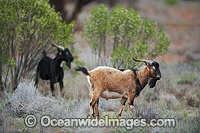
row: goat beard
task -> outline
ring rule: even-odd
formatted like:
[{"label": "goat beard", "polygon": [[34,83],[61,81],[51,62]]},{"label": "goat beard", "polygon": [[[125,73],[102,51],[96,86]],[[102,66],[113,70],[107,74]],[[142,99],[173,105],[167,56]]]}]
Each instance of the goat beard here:
[{"label": "goat beard", "polygon": [[158,79],[154,78],[151,78],[149,82],[149,87],[152,88],[155,86]]},{"label": "goat beard", "polygon": [[66,63],[69,69],[71,69],[71,63],[72,62],[68,61]]}]

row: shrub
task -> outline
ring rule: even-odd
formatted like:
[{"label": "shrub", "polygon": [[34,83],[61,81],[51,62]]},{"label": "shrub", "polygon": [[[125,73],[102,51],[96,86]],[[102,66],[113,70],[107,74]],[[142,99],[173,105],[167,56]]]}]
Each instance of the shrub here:
[{"label": "shrub", "polygon": [[195,91],[189,91],[187,92],[185,98],[186,96],[187,104],[193,107],[199,107],[200,105],[200,94],[198,90],[193,90]]},{"label": "shrub", "polygon": [[37,64],[39,59],[41,58],[41,54],[43,50],[50,51],[50,46],[52,42],[62,45],[73,44],[73,37],[72,39],[73,31],[73,24],[66,25],[62,20],[60,14],[56,13],[53,8],[51,8],[47,0],[22,0],[18,1],[14,0],[1,0],[0,3],[0,38],[0,72],[5,72],[0,74],[0,81],[4,88],[11,88],[11,90],[15,90],[20,80],[26,76],[30,74],[31,76],[31,70],[33,70]]},{"label": "shrub", "polygon": [[159,103],[162,107],[167,108],[165,109],[175,110],[179,108],[180,104],[177,98],[172,94],[165,93],[161,93],[159,97],[160,98]]},{"label": "shrub", "polygon": [[103,51],[104,56],[106,53],[106,40],[107,28],[109,16],[107,7],[101,5],[97,8],[92,8],[90,12],[90,17],[89,21],[85,21],[84,26],[84,33],[81,35],[90,43],[89,45],[91,49],[95,54],[96,55],[98,55],[96,63],[99,64],[100,62],[100,57]]},{"label": "shrub", "polygon": [[[114,67],[121,68],[119,67],[127,68],[131,67],[132,62],[131,57],[132,55],[136,58],[156,57],[157,56],[164,53],[168,49],[170,41],[165,35],[163,30],[157,28],[157,22],[154,22],[149,19],[144,19],[140,16],[138,12],[137,12],[132,9],[127,10],[124,6],[117,5],[116,7],[112,8],[109,13],[108,10],[103,4],[101,6],[93,8],[90,13],[90,19],[84,23],[84,29],[83,36],[90,44],[91,49],[93,50],[95,54],[98,54],[98,58],[105,58],[105,56],[111,53],[111,62]],[[111,46],[111,51],[106,51],[105,48],[110,48]],[[101,52],[103,50],[104,56],[102,56]],[[101,59],[98,59],[98,64],[100,63],[99,60]]]},{"label": "shrub", "polygon": [[178,0],[165,0],[166,3],[170,5],[175,5],[180,1]]},{"label": "shrub", "polygon": [[23,116],[31,113],[41,115],[47,114],[53,117],[58,118],[67,118],[65,117],[71,118],[86,117],[89,113],[89,109],[87,105],[89,101],[85,100],[81,100],[79,101],[76,99],[72,100],[72,99],[67,100],[67,101],[61,98],[56,99],[56,98],[51,96],[51,95],[46,96],[42,96],[38,90],[34,87],[34,85],[33,81],[25,80],[24,81],[19,83],[18,87],[14,93],[12,94],[8,94],[8,97],[6,101],[3,105],[6,109],[8,111],[12,114],[16,116]]},{"label": "shrub", "polygon": [[149,105],[151,104],[141,103],[143,104],[138,104],[140,105],[135,108],[135,112],[134,112],[136,117],[139,118],[144,118],[148,120],[149,121],[150,119],[157,118],[161,117],[160,109],[159,109],[155,106]]}]

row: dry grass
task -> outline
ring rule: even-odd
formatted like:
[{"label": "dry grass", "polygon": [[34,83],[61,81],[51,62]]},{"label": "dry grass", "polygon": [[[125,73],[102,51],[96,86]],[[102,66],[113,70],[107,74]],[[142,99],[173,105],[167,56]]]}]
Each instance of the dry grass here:
[{"label": "dry grass", "polygon": [[[66,72],[63,80],[64,84],[64,90],[63,88],[64,97],[68,99],[77,98],[87,98],[89,97],[88,92],[88,84],[85,76],[83,75],[74,76],[71,72]],[[50,83],[50,81],[44,80],[39,79],[39,85],[38,89],[42,95],[46,96],[50,94],[51,94]],[[60,86],[59,88],[59,83],[55,83],[57,84],[54,84],[55,90],[55,94],[56,98],[61,97]]]},{"label": "dry grass", "polygon": [[[64,80],[64,86],[65,98],[60,98],[59,86],[56,87],[56,98],[51,96],[48,92],[50,90],[48,81],[40,85],[39,92],[34,86],[33,81],[26,80],[20,83],[16,91],[12,94],[6,94],[7,98],[2,100],[0,108],[0,132],[54,132],[58,131],[77,132],[95,132],[93,131],[102,132],[106,131],[109,132],[127,132],[127,128],[113,128],[109,129],[105,128],[68,128],[64,127],[60,128],[54,128],[52,127],[44,128],[39,125],[33,128],[27,128],[24,124],[24,116],[30,113],[36,115],[39,119],[42,115],[47,114],[55,118],[86,118],[89,114],[89,103],[90,99],[88,95],[88,84],[85,75],[81,74],[75,77],[70,72],[66,72]],[[200,91],[196,81],[191,84],[178,84],[178,79],[179,73],[186,71],[189,73],[195,70],[197,74],[200,69],[197,67],[192,67],[188,65],[184,65],[181,67],[161,64],[162,78],[157,84],[156,87],[151,89],[147,87],[141,92],[140,96],[136,100],[137,106],[132,114],[127,112],[128,107],[127,104],[122,115],[123,118],[146,118],[149,120],[153,118],[175,118],[177,122],[177,126],[174,128],[151,128],[147,127],[143,128],[134,128],[130,131],[139,132],[173,132],[171,131],[180,132],[190,132],[188,131],[198,132],[200,127],[199,123],[200,119],[199,112]],[[100,98],[100,102],[99,111],[102,118],[106,115],[116,118],[116,115],[119,108],[120,99],[111,100],[107,100]]]},{"label": "dry grass", "polygon": [[70,73],[66,73],[65,75],[64,82],[64,93],[66,98],[89,98],[88,83],[86,79],[86,76],[82,74],[75,77],[72,77],[74,76]]}]

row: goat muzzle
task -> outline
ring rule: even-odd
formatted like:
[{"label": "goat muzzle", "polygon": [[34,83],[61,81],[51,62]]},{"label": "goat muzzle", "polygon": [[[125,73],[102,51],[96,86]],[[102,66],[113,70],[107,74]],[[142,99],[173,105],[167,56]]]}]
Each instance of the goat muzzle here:
[{"label": "goat muzzle", "polygon": [[69,69],[71,69],[71,63],[72,62],[68,61],[66,63]]},{"label": "goat muzzle", "polygon": [[160,75],[155,78],[153,79],[160,80],[161,79],[161,75]]}]

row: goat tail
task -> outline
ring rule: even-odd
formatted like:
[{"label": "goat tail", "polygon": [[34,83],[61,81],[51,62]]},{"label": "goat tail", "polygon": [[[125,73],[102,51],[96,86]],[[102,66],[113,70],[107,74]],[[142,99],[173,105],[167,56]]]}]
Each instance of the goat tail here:
[{"label": "goat tail", "polygon": [[43,56],[46,56],[46,51],[44,49],[43,54]]},{"label": "goat tail", "polygon": [[80,67],[76,68],[76,71],[80,71],[84,73],[85,75],[89,75],[89,74],[88,70],[84,67]]}]

